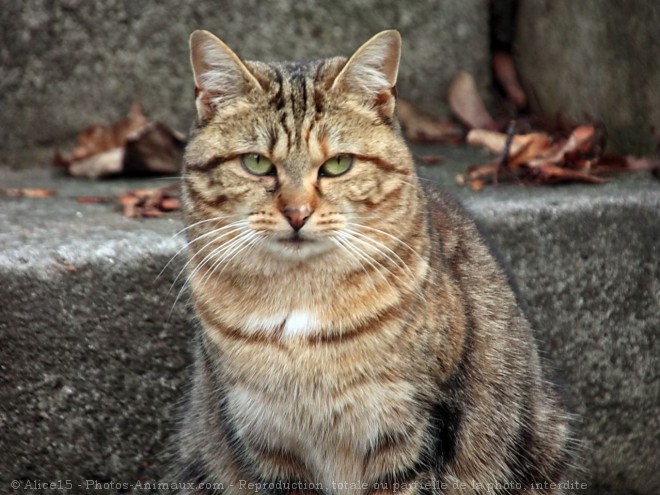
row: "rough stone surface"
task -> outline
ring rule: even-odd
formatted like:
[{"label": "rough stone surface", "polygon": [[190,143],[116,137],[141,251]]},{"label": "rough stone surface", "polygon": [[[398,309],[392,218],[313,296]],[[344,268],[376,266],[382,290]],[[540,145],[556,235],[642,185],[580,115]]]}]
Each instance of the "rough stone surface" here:
[{"label": "rough stone surface", "polygon": [[560,113],[582,120],[590,118],[602,121],[607,127],[612,148],[627,152],[642,153],[654,151],[660,137],[660,63],[660,4],[654,0],[636,0],[625,2],[604,2],[600,0],[588,0],[577,2],[569,0],[530,0],[519,3],[518,28],[516,43],[517,60],[522,76],[540,108],[550,115]]},{"label": "rough stone surface", "polygon": [[[5,493],[10,480],[72,481],[74,493],[83,493],[88,479],[105,485],[166,480],[167,447],[187,378],[193,327],[184,295],[172,309],[181,280],[169,291],[184,261],[179,256],[157,279],[159,272],[183,244],[181,237],[172,237],[182,226],[177,218],[137,220],[124,219],[111,205],[77,204],[76,195],[110,195],[129,187],[163,185],[163,181],[132,181],[91,182],[50,176],[42,170],[12,171],[0,169],[0,182],[8,186],[53,187],[59,192],[55,198],[35,200],[0,197],[0,437],[0,493]],[[660,184],[646,174],[631,175],[604,186],[571,186],[560,188],[504,187],[473,193],[451,185],[463,164],[421,168],[421,175],[444,184],[475,215],[517,280],[520,302],[534,325],[542,350],[564,381],[568,403],[576,416],[582,470],[572,477],[589,485],[584,494],[656,494],[660,489],[660,475],[652,464],[660,449],[657,433],[660,429],[660,352],[657,335],[660,324],[660,265],[655,248],[660,242]],[[465,164],[481,161],[484,157],[458,147],[440,150],[447,163]],[[94,493],[146,493],[131,486],[124,491],[108,488]],[[57,490],[43,490],[38,493],[62,493]]]},{"label": "rough stone surface", "polygon": [[83,0],[4,1],[0,12],[0,153],[18,165],[48,156],[42,149],[69,143],[78,132],[94,121],[109,124],[127,112],[133,100],[142,101],[147,115],[183,130],[187,129],[193,115],[193,86],[188,57],[188,38],[193,29],[204,28],[217,34],[243,57],[249,59],[299,59],[351,54],[365,41],[380,30],[394,27],[401,31],[404,41],[399,91],[433,113],[443,113],[448,84],[457,71],[462,69],[472,72],[483,89],[489,84],[488,13],[486,0],[454,2],[427,0],[412,2],[357,0],[349,2],[325,2],[318,0],[286,0],[275,2],[247,0],[137,2],[130,0],[91,2]]}]

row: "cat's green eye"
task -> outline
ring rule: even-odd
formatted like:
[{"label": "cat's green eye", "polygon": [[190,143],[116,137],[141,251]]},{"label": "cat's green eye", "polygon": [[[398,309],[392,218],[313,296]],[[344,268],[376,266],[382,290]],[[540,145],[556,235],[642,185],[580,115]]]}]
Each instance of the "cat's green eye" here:
[{"label": "cat's green eye", "polygon": [[258,154],[250,153],[252,154],[246,154],[241,156],[241,163],[244,169],[254,175],[263,176],[272,175],[276,175],[276,169],[272,162],[268,159]]},{"label": "cat's green eye", "polygon": [[353,164],[354,159],[353,155],[343,154],[331,158],[322,165],[319,170],[319,177],[336,177],[349,171]]}]

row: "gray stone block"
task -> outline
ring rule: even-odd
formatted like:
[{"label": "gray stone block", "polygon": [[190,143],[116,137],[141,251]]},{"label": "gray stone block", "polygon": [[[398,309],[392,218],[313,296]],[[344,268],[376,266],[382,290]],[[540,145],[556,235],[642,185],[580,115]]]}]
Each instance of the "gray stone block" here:
[{"label": "gray stone block", "polygon": [[[7,186],[52,187],[58,190],[58,197],[40,200],[0,198],[0,426],[0,492],[5,493],[10,480],[72,481],[74,493],[85,493],[86,480],[117,484],[166,480],[168,438],[176,421],[176,411],[187,382],[193,326],[184,296],[171,310],[180,284],[169,290],[184,261],[180,257],[157,279],[158,273],[184,242],[171,236],[182,227],[177,218],[138,220],[124,219],[111,205],[77,204],[76,195],[109,195],[130,187],[162,185],[163,180],[92,182],[50,176],[45,170],[16,171],[0,170],[0,182]],[[483,225],[518,284],[520,302],[534,326],[543,352],[564,382],[568,403],[576,416],[581,468],[572,478],[589,484],[588,494],[654,494],[660,490],[660,476],[652,463],[659,451],[660,354],[657,335],[660,328],[660,264],[655,250],[660,240],[660,186],[647,174],[629,175],[604,186],[568,186],[560,188],[498,187],[475,193],[453,186],[454,175],[466,164],[482,160],[472,149],[444,148],[445,165],[421,168],[421,174],[455,193]],[[118,493],[110,488],[96,493]],[[145,493],[131,488],[124,493]]]},{"label": "gray stone block", "polygon": [[628,153],[646,153],[654,151],[658,143],[660,124],[660,33],[660,4],[654,0],[636,0],[625,2],[607,2],[599,0],[572,1],[568,0],[530,0],[519,3],[518,26],[515,45],[519,67],[533,100],[547,115],[563,114],[583,121],[590,118],[603,122],[606,126],[612,148]]},{"label": "gray stone block", "polygon": [[217,34],[243,57],[249,59],[294,59],[349,55],[377,31],[393,27],[400,30],[404,40],[399,92],[435,114],[444,113],[446,91],[451,78],[461,69],[472,72],[483,89],[489,84],[488,17],[486,2],[479,0],[456,2],[425,0],[408,3],[395,1],[357,0],[349,2],[326,2],[319,0],[286,0],[275,2],[248,0],[135,2],[130,0],[95,2],[76,0],[56,0],[51,2],[29,1],[3,2],[0,18],[0,151],[17,166],[47,155],[38,148],[67,145],[78,132],[92,122],[109,124],[127,112],[133,100],[141,101],[149,117],[183,130],[187,129],[193,115],[193,86],[188,53],[188,38],[193,29],[204,28]]}]

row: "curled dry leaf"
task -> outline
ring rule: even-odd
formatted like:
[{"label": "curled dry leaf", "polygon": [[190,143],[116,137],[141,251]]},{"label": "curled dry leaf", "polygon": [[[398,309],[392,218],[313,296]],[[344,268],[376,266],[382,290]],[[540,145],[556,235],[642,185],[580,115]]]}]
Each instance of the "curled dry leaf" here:
[{"label": "curled dry leaf", "polygon": [[441,163],[443,159],[440,155],[422,155],[420,156],[416,156],[415,159],[418,162],[425,165],[432,165]]},{"label": "curled dry leaf", "polygon": [[[514,135],[511,140],[508,152],[508,163],[509,167],[514,168],[532,158],[540,155],[551,147],[550,137],[543,133],[531,133],[523,135]],[[484,147],[494,153],[504,153],[507,141],[507,134],[481,129],[473,129],[468,134],[466,138],[466,142],[471,145]]]},{"label": "curled dry leaf", "polygon": [[2,193],[8,196],[14,197],[37,198],[48,198],[54,196],[56,193],[56,191],[52,189],[28,188],[7,188],[5,189],[0,189],[0,193]]},{"label": "curled dry leaf", "polygon": [[501,85],[506,93],[508,98],[519,109],[523,109],[527,104],[527,97],[519,81],[518,74],[513,59],[510,54],[502,52],[496,52],[493,56],[492,64],[495,77]]},{"label": "curled dry leaf", "polygon": [[182,134],[172,130],[163,124],[156,122],[148,125],[143,129],[128,138],[125,147],[125,153],[123,162],[125,175],[164,174],[174,174],[180,171],[183,153],[185,146],[185,138]]},{"label": "curled dry leaf", "polygon": [[95,124],[91,125],[78,136],[78,143],[71,153],[65,154],[56,151],[53,161],[54,165],[65,168],[67,172],[74,176],[94,179],[118,175],[169,174],[179,172],[185,142],[185,138],[180,134],[159,123],[149,123],[143,114],[140,105],[135,103],[126,117],[107,129]]},{"label": "curled dry leaf", "polygon": [[625,159],[626,165],[629,170],[638,171],[652,171],[656,176],[660,168],[660,158],[653,159],[646,157],[639,158],[631,156],[627,156]]},{"label": "curled dry leaf", "polygon": [[137,189],[129,191],[118,198],[123,208],[123,215],[130,218],[145,217],[156,217],[163,216],[164,212],[178,210],[181,206],[179,199],[170,195],[170,192],[179,186],[176,185],[172,186],[165,186],[160,188],[144,189]]},{"label": "curled dry leaf", "polygon": [[439,142],[455,144],[461,141],[463,135],[463,131],[460,126],[450,121],[434,119],[424,114],[408,101],[400,99],[397,102],[397,116],[404,130],[405,137],[411,141],[416,142]]},{"label": "curled dry leaf", "polygon": [[56,152],[54,159],[54,165],[69,168],[72,163],[87,159],[96,155],[123,147],[129,135],[144,128],[147,124],[147,119],[143,114],[139,103],[134,103],[131,108],[128,115],[106,130],[98,124],[93,124],[84,130],[79,134],[77,143],[71,153],[67,154],[63,154]]},{"label": "curled dry leaf", "polygon": [[74,273],[77,272],[77,267],[68,261],[63,259],[59,259],[58,262],[62,267],[64,270],[70,273]]},{"label": "curled dry leaf", "polygon": [[487,110],[480,95],[479,94],[473,76],[465,71],[461,71],[454,79],[451,84],[448,91],[448,100],[451,110],[458,119],[470,128],[481,129],[493,129],[497,126],[494,120]]},{"label": "curled dry leaf", "polygon": [[576,126],[567,138],[553,141],[548,134],[538,132],[518,135],[502,133],[479,129],[474,129],[467,134],[467,144],[484,147],[492,152],[500,154],[501,158],[479,166],[472,166],[467,169],[463,183],[467,183],[471,188],[478,190],[488,183],[497,183],[500,173],[522,183],[549,184],[577,181],[587,183],[600,184],[606,182],[602,175],[626,171],[651,170],[655,166],[653,161],[647,158],[624,157],[617,155],[602,155],[601,132],[593,126]]},{"label": "curled dry leaf", "polygon": [[77,197],[76,199],[78,203],[85,204],[96,204],[111,203],[115,202],[116,198],[112,197],[108,197],[86,196],[81,197]]},{"label": "curled dry leaf", "polygon": [[119,175],[123,168],[124,148],[115,148],[110,150],[101,152],[69,163],[67,172],[72,176],[93,179],[115,175]]},{"label": "curled dry leaf", "polygon": [[475,191],[479,191],[483,189],[486,185],[486,181],[484,179],[474,178],[476,179],[471,179],[468,181],[468,185],[471,189]]},{"label": "curled dry leaf", "polygon": [[562,182],[569,182],[573,181],[597,184],[601,184],[607,182],[605,179],[591,174],[587,172],[583,172],[560,166],[547,162],[531,169],[530,179],[542,184],[552,184]]}]

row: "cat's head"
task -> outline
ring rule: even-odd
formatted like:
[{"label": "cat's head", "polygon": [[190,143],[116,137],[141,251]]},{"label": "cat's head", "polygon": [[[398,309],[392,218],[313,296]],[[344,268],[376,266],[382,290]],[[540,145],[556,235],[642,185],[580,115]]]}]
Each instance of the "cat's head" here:
[{"label": "cat's head", "polygon": [[197,121],[185,154],[184,195],[188,220],[191,225],[192,250],[201,262],[219,266],[246,261],[255,265],[303,263],[340,263],[366,266],[398,250],[397,242],[405,241],[407,225],[418,204],[417,181],[411,156],[401,136],[395,118],[395,88],[400,55],[400,37],[397,31],[384,31],[367,41],[350,59],[335,58],[305,63],[268,63],[243,61],[217,37],[205,31],[195,31],[190,38],[192,64],[196,89]]}]

